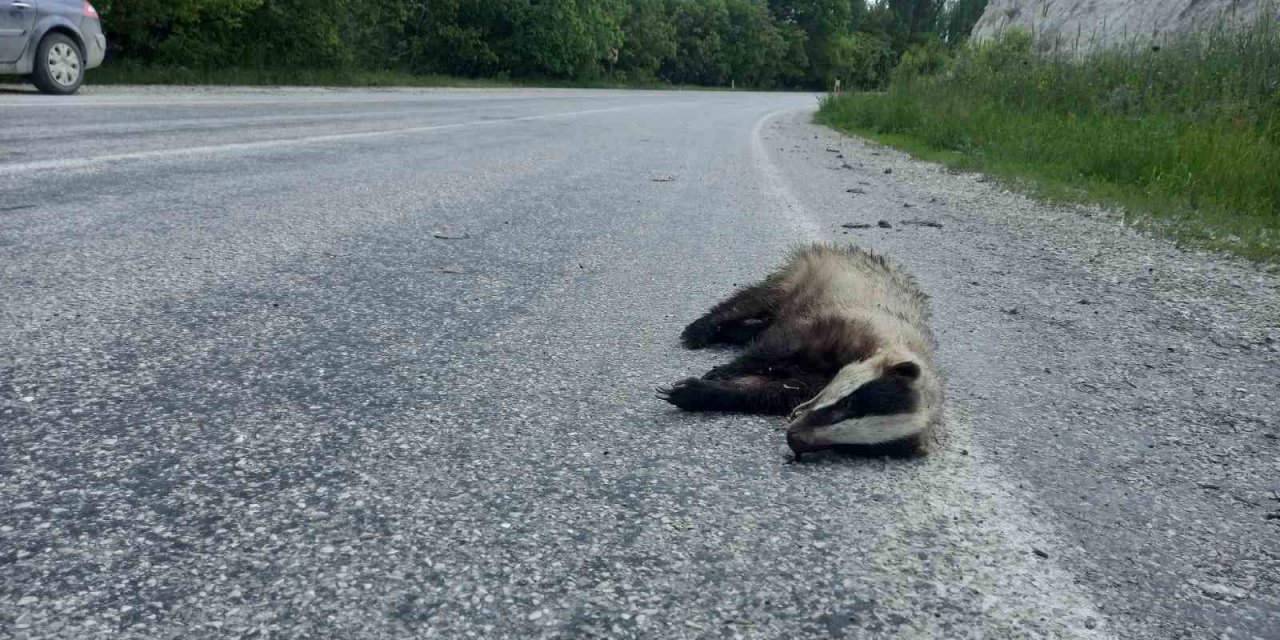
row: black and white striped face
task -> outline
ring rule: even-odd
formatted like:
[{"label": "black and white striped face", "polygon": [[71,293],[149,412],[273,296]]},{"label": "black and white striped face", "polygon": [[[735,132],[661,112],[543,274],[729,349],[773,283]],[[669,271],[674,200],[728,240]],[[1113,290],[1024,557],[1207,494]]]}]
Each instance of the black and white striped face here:
[{"label": "black and white striped face", "polygon": [[897,441],[920,433],[928,427],[929,413],[921,410],[921,396],[919,389],[923,371],[916,361],[898,356],[888,356],[848,365],[814,398],[798,406],[791,414],[788,429],[788,443],[797,454],[825,449],[838,445],[871,445]]}]

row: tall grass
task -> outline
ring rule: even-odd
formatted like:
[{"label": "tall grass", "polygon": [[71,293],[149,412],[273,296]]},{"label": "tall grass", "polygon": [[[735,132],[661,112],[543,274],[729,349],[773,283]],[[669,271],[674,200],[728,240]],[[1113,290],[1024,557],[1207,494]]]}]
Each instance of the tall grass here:
[{"label": "tall grass", "polygon": [[881,139],[957,166],[1030,181],[1048,195],[1119,203],[1150,225],[1171,231],[1183,240],[1265,260],[1280,260],[1280,24],[1270,10],[1255,23],[1243,29],[1221,27],[1171,40],[1159,48],[1124,47],[1089,56],[1034,55],[1029,34],[1011,30],[994,41],[965,47],[946,71],[928,77],[900,71],[884,94],[855,94],[825,99],[818,117],[821,122]]}]

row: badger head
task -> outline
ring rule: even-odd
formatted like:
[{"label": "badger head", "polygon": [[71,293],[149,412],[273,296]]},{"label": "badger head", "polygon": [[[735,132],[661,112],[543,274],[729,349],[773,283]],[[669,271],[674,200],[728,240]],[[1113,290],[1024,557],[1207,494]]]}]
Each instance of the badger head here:
[{"label": "badger head", "polygon": [[924,385],[933,383],[926,378],[931,374],[913,354],[898,350],[880,352],[869,359],[847,365],[841,369],[828,385],[813,398],[795,408],[789,418],[787,442],[797,456],[806,452],[823,450],[838,445],[872,445],[902,440],[924,432],[929,426],[928,394],[923,393]]}]

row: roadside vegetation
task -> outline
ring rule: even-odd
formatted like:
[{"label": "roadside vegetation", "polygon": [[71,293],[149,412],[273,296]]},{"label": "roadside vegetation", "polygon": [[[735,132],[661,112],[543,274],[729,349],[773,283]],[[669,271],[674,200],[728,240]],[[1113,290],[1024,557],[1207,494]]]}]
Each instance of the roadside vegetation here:
[{"label": "roadside vegetation", "polygon": [[1280,27],[1272,12],[1247,30],[1215,29],[1154,48],[1120,48],[1087,57],[1033,54],[1031,35],[1013,30],[993,41],[963,46],[953,53],[942,47],[922,47],[906,52],[887,90],[826,98],[817,120],[959,168],[999,175],[1049,198],[1120,205],[1132,222],[1170,233],[1188,243],[1266,261],[1280,261]]},{"label": "roadside vegetation", "polygon": [[967,35],[988,0],[471,0],[97,0],[110,46],[106,66],[86,76],[93,83],[164,83],[473,86],[547,84],[562,86],[682,86],[829,89],[838,78],[844,87],[882,88],[905,50],[930,42],[955,42]]}]

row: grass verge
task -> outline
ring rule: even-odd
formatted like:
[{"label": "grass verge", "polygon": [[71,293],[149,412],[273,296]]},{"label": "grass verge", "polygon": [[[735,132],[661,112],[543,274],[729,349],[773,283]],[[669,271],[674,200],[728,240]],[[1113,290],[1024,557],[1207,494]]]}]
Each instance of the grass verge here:
[{"label": "grass verge", "polygon": [[1093,202],[1122,207],[1129,222],[1173,236],[1186,244],[1225,251],[1263,262],[1280,262],[1280,29],[1266,20],[1252,30],[1194,36],[1157,50],[1127,51],[1074,60],[1039,57],[1030,54],[1030,39],[1016,34],[962,51],[951,67],[936,76],[897,76],[886,93],[827,97],[818,112],[817,122],[903,149],[919,157],[1007,179],[1033,193],[1051,200]]},{"label": "grass verge", "polygon": [[279,70],[229,67],[212,69],[199,69],[180,66],[139,64],[127,61],[112,61],[86,74],[86,83],[94,85],[128,84],[254,86],[399,87],[511,88],[516,87],[636,89],[727,90],[723,89],[674,85],[657,82],[619,82],[603,79],[588,81],[573,81],[548,79],[467,78],[436,74],[424,75],[388,70],[379,71],[303,69]]}]

